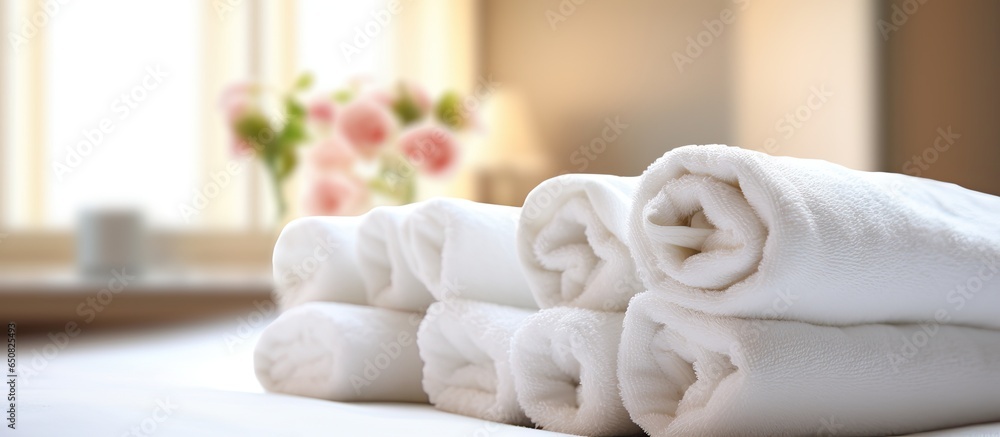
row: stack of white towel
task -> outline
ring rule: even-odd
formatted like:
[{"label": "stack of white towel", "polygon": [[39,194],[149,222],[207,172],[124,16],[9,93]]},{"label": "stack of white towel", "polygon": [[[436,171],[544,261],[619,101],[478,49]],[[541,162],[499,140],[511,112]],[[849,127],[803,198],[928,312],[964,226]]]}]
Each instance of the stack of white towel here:
[{"label": "stack of white towel", "polygon": [[643,174],[629,218],[628,241],[649,291],[633,299],[626,317],[619,362],[623,398],[632,418],[651,434],[895,434],[1000,419],[1000,331],[1000,302],[1000,278],[994,278],[1000,265],[1000,198],[973,192],[954,185],[895,174],[855,172],[827,162],[779,157],[719,145],[679,148],[664,155]]},{"label": "stack of white towel", "polygon": [[843,435],[904,433],[1000,419],[1000,277],[1000,198],[929,180],[891,174],[858,172],[820,161],[773,157],[741,149],[717,145],[681,147],[665,154],[641,176],[563,175],[544,182],[530,193],[522,209],[454,199],[436,199],[402,207],[378,207],[362,217],[315,217],[296,220],[283,230],[274,251],[276,295],[285,311],[262,335],[254,356],[258,378],[267,390],[341,401],[430,402],[440,409],[490,420],[586,435],[838,434]]}]

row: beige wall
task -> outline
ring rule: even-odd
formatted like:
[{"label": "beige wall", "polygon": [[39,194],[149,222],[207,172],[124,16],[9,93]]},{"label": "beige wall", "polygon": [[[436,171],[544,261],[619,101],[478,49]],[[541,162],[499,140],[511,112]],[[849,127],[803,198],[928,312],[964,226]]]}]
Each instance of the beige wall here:
[{"label": "beige wall", "polygon": [[[484,2],[485,52],[483,71],[526,95],[557,169],[577,171],[582,167],[572,160],[573,152],[599,134],[605,117],[618,116],[630,127],[605,153],[587,164],[586,172],[636,174],[667,149],[686,144],[727,143],[783,155],[826,159],[858,169],[877,169],[878,118],[876,5],[863,0],[801,2],[792,0],[632,1],[589,0],[584,2],[515,0]],[[834,94],[817,101],[813,90]],[[675,54],[692,60],[679,68]],[[559,16],[554,29],[548,19],[558,12]],[[795,120],[779,122],[791,113]]]},{"label": "beige wall", "polygon": [[[672,52],[684,52],[688,36],[692,38],[705,29],[701,21],[717,18],[722,10],[739,6],[728,0],[662,2],[653,0],[614,1],[610,0],[589,0],[577,6],[570,0],[489,0],[483,5],[484,51],[482,74],[493,76],[505,90],[514,90],[526,97],[529,116],[536,119],[541,143],[545,144],[555,171],[580,171],[586,161],[585,171],[631,175],[639,173],[654,159],[673,147],[694,143],[729,142],[733,139],[730,103],[733,89],[729,74],[735,36],[729,26],[681,73],[672,58]],[[607,117],[618,118],[629,127],[593,161],[573,152],[601,134]],[[549,17],[557,13],[566,19],[550,26]],[[574,4],[573,11],[564,5]]]},{"label": "beige wall", "polygon": [[[1000,1],[925,2],[903,16],[894,16],[897,7],[913,9],[916,0],[837,0],[585,1],[578,5],[572,0],[496,0],[482,2],[482,75],[491,75],[507,89],[525,95],[528,116],[537,122],[540,141],[550,156],[555,170],[580,171],[573,154],[601,132],[604,118],[617,116],[630,127],[607,151],[588,163],[585,171],[634,175],[666,150],[683,144],[723,142],[782,155],[827,159],[856,169],[897,171],[954,182],[981,191],[1000,193],[1000,173],[993,168],[1000,160],[1000,40]],[[671,55],[685,52],[691,36],[694,40],[729,9],[733,17],[683,72],[679,71]],[[928,150],[947,127],[960,136],[946,151]]]},{"label": "beige wall", "polygon": [[753,1],[738,24],[738,43],[734,51],[736,91],[735,96],[737,144],[777,155],[824,159],[857,169],[874,171],[878,167],[876,150],[878,118],[877,71],[878,64],[876,41],[879,36],[875,24],[875,4],[864,0],[811,1],[789,0]]},{"label": "beige wall", "polygon": [[392,63],[393,74],[401,79],[418,83],[435,93],[451,89],[468,95],[476,85],[480,30],[479,29],[480,5],[478,1],[458,0],[409,0],[402,2],[393,34]]}]

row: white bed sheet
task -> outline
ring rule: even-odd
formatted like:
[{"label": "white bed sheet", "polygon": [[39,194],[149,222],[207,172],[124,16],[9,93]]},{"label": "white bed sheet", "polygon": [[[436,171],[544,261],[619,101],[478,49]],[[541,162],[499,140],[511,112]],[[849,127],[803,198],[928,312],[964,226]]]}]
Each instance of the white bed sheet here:
[{"label": "white bed sheet", "polygon": [[[4,428],[0,435],[61,436],[123,436],[135,429],[142,435],[169,436],[306,436],[323,435],[346,436],[547,436],[566,435],[527,428],[505,425],[439,411],[428,405],[381,403],[339,403],[299,397],[264,393],[253,375],[252,350],[264,321],[248,327],[246,318],[235,318],[229,321],[171,330],[107,333],[84,331],[42,367],[36,377],[24,378],[24,369],[49,340],[19,336],[18,357],[21,364],[17,406],[17,432]],[[1000,423],[918,434],[924,436],[1000,436]],[[158,402],[174,410],[167,414],[158,409]],[[154,432],[142,434],[144,422],[147,429],[155,423]]]},{"label": "white bed sheet", "polygon": [[252,350],[263,324],[248,327],[246,317],[224,322],[171,330],[118,333],[82,332],[33,376],[25,377],[26,366],[39,367],[30,362],[48,342],[45,338],[19,336],[18,357],[21,364],[17,404],[17,431],[9,435],[52,436],[124,436],[136,429],[139,435],[172,436],[493,436],[547,436],[566,435],[539,430],[500,424],[439,411],[428,405],[393,403],[340,403],[264,392],[253,375]]}]

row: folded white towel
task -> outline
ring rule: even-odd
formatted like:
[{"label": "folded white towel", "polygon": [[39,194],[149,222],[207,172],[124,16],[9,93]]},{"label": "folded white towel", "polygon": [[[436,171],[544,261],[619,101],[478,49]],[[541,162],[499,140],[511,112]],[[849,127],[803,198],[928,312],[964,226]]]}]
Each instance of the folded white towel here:
[{"label": "folded white towel", "polygon": [[626,231],[626,219],[639,178],[600,175],[566,174],[545,181],[530,192],[524,204],[518,230],[517,243],[521,262],[530,282],[532,290],[540,307],[571,306],[606,311],[624,311],[630,298],[644,288],[635,273],[636,268],[624,240]]},{"label": "folded white towel", "polygon": [[364,282],[369,305],[406,311],[423,312],[435,300],[424,284],[416,277],[409,262],[412,256],[406,252],[411,249],[402,243],[402,222],[415,209],[418,203],[402,206],[384,206],[374,208],[365,215],[359,226],[357,243],[358,263],[360,273]]},{"label": "folded white towel", "polygon": [[403,222],[402,242],[412,256],[410,262],[415,274],[428,288],[431,294],[439,300],[458,298],[529,308],[537,307],[517,258],[515,234],[520,208],[479,203],[461,199],[437,198],[419,204]]},{"label": "folded white towel", "polygon": [[1000,335],[996,331],[931,323],[896,325],[873,324],[844,327],[827,327],[792,321],[770,321],[708,315],[673,304],[664,293],[646,292],[634,297],[626,314],[619,358],[619,375],[623,401],[633,420],[652,436],[681,435],[881,435],[913,432],[1000,419]]},{"label": "folded white towel", "polygon": [[586,309],[561,307],[542,310],[526,319],[515,335],[511,347],[511,357],[515,386],[519,402],[530,419],[544,429],[566,433],[597,436],[628,435],[641,433],[640,429],[630,418],[622,403],[618,387],[617,370],[618,348],[622,331],[623,313],[600,312]]},{"label": "folded white towel", "polygon": [[421,386],[421,362],[416,344],[416,330],[422,320],[422,314],[346,304],[314,302],[299,306],[284,313],[263,331],[254,351],[254,365],[258,380],[265,390],[337,401],[365,401],[428,402]]},{"label": "folded white towel", "polygon": [[[1000,328],[1000,278],[996,278],[1000,262],[1000,199],[951,184],[896,174],[854,171],[825,161],[778,157],[732,147],[713,145],[681,147],[665,154],[644,172],[629,219],[628,239],[644,282],[650,289],[667,293],[674,302],[709,313],[757,318],[779,318],[834,325],[875,322],[918,322],[933,318],[936,310],[950,310],[954,324]],[[786,303],[778,294],[794,291],[797,299]]]},{"label": "folded white towel", "polygon": [[492,421],[521,425],[530,423],[517,401],[509,359],[510,340],[520,324],[531,312],[523,309],[460,299],[453,299],[432,304],[417,333],[417,344],[423,363],[423,387],[433,405],[442,410]]},{"label": "folded white towel", "polygon": [[273,273],[275,284],[275,299],[283,309],[311,301],[325,301],[362,304],[367,302],[364,285],[357,267],[355,243],[358,226],[361,219],[357,217],[307,217],[294,220],[284,227],[275,244],[273,255]]}]

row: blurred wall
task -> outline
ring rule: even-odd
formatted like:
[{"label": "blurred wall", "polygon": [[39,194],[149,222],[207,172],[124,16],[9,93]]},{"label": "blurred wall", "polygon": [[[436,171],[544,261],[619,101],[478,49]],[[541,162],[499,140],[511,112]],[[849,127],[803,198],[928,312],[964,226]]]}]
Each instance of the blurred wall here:
[{"label": "blurred wall", "polygon": [[880,5],[886,57],[884,83],[886,112],[885,159],[886,170],[953,182],[974,190],[1000,195],[1000,105],[1000,0],[964,0],[960,1],[929,1],[916,8],[901,1],[884,1]]},{"label": "blurred wall", "polygon": [[418,83],[435,93],[452,90],[465,94],[473,93],[477,84],[477,68],[481,33],[478,29],[481,6],[479,2],[463,0],[409,0],[401,6],[401,12],[396,18],[392,52],[392,70],[401,79]]},{"label": "blurred wall", "polygon": [[[879,120],[877,30],[874,25],[877,5],[865,0],[820,1],[768,0],[654,1],[568,0],[485,2],[483,70],[508,87],[524,92],[556,170],[634,175],[667,150],[685,144],[727,143],[779,155],[827,159],[853,168],[871,170],[878,168],[876,148]],[[606,117],[618,118],[629,127],[604,153],[581,164],[578,151],[600,134]]]},{"label": "blurred wall", "polygon": [[755,0],[747,7],[742,19],[736,23],[737,31],[734,68],[737,145],[779,155],[824,159],[859,170],[877,170],[878,115],[878,34],[875,24],[876,4],[866,0],[807,1],[793,0]]},{"label": "blurred wall", "polygon": [[[556,170],[634,175],[666,150],[683,144],[723,142],[775,154],[826,159],[856,169],[893,171],[954,182],[973,189],[1000,195],[1000,122],[1000,2],[992,0],[936,1],[918,0],[815,0],[611,1],[607,0],[484,1],[481,73],[524,95],[529,116],[537,122],[540,139]],[[611,118],[628,125],[621,136],[593,159],[578,159]]]},{"label": "blurred wall", "polygon": [[[668,149],[692,143],[729,143],[733,138],[733,116],[730,104],[733,96],[731,52],[737,39],[730,25],[723,26],[721,33],[701,40],[707,43],[691,50],[692,57],[685,49],[706,29],[704,20],[718,20],[721,12],[729,9],[738,21],[741,2],[725,0],[688,0],[680,1],[634,0],[630,1],[590,0],[583,2],[568,0],[508,0],[484,2],[483,9],[484,40],[481,75],[493,77],[504,90],[513,90],[527,98],[526,112],[537,121],[539,141],[544,145],[554,171],[561,171],[636,175]],[[618,121],[620,134],[604,148],[599,143],[590,151],[593,140],[601,136],[605,127]],[[676,63],[674,53],[690,58],[690,62]]]}]

